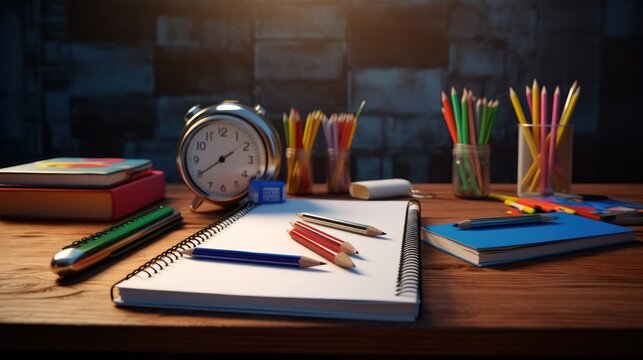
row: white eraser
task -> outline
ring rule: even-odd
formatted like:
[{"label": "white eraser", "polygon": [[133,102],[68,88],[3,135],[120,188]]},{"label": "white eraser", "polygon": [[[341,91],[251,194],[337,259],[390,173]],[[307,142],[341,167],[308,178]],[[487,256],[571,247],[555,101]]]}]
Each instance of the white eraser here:
[{"label": "white eraser", "polygon": [[349,191],[352,197],[365,200],[386,198],[404,196],[409,196],[411,192],[411,184],[408,180],[396,178],[392,179],[372,180],[366,181],[354,182],[350,184]]}]

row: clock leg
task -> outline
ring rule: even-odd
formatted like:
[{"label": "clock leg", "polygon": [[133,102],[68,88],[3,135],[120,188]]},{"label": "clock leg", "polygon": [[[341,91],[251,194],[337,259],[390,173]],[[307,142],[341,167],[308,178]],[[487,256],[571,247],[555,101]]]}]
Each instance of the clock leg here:
[{"label": "clock leg", "polygon": [[192,201],[190,205],[190,210],[194,212],[198,209],[203,202],[204,201],[203,198],[199,197],[195,197]]}]

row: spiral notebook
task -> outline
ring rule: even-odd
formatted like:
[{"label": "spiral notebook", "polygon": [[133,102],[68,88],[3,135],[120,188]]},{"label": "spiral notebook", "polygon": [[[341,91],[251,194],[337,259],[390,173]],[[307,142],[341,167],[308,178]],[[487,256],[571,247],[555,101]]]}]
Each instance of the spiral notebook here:
[{"label": "spiral notebook", "polygon": [[[420,207],[417,201],[375,201],[291,199],[284,203],[258,205],[248,204],[196,233],[144,264],[112,287],[112,298],[116,305],[222,311],[227,312],[270,314],[315,317],[399,321],[414,321],[418,316],[421,298],[420,289]],[[198,247],[300,255],[322,260],[319,255],[291,239],[286,231],[299,212],[308,212],[375,226],[387,234],[376,237],[367,236],[327,227],[322,228],[328,233],[352,244],[360,253],[352,257],[356,268],[346,269],[330,263],[312,268],[300,269],[199,260],[181,256],[179,249]]]}]

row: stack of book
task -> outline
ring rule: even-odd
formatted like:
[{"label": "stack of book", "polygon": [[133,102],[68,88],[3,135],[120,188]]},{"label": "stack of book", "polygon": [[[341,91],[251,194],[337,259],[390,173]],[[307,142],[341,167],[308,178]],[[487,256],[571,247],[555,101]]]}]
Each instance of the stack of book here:
[{"label": "stack of book", "polygon": [[163,198],[165,194],[165,177],[163,172],[153,170],[152,161],[145,159],[102,158],[53,158],[45,160],[0,169],[0,217],[62,220],[86,220],[113,221],[124,217]]}]

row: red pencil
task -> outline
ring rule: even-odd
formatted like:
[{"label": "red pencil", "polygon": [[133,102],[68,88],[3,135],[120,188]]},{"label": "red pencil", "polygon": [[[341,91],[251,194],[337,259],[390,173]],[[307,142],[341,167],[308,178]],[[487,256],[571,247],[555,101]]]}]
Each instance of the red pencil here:
[{"label": "red pencil", "polygon": [[441,92],[442,105],[443,105],[442,109],[443,115],[451,137],[454,144],[458,142],[453,111],[450,104],[449,100],[444,91]]},{"label": "red pencil", "polygon": [[356,267],[348,255],[342,252],[333,250],[323,244],[318,243],[311,237],[302,233],[296,229],[289,229],[287,231],[291,238],[313,251],[328,260],[331,261],[337,265],[347,268]]},{"label": "red pencil", "polygon": [[326,245],[335,251],[340,251],[346,253],[350,255],[359,253],[349,242],[344,241],[318,229],[308,224],[301,221],[297,221],[295,222],[291,222],[291,224],[295,229],[299,230],[304,234],[308,235],[313,238],[318,242]]}]

